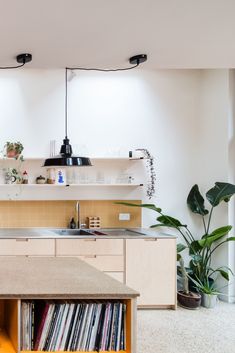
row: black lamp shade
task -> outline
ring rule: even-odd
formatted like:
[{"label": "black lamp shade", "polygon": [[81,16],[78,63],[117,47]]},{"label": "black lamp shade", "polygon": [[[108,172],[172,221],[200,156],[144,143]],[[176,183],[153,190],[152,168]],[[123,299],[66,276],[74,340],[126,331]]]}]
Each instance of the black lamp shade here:
[{"label": "black lamp shade", "polygon": [[44,167],[69,167],[88,166],[92,166],[90,159],[87,157],[67,156],[68,157],[64,156],[60,155],[62,156],[57,156],[50,158],[46,159],[44,163]]},{"label": "black lamp shade", "polygon": [[44,167],[71,167],[76,166],[74,167],[83,166],[92,166],[90,159],[87,157],[81,157],[73,156],[72,153],[72,147],[69,143],[69,140],[66,136],[63,141],[63,145],[61,145],[60,154],[61,155],[50,158],[46,159],[44,163]]}]

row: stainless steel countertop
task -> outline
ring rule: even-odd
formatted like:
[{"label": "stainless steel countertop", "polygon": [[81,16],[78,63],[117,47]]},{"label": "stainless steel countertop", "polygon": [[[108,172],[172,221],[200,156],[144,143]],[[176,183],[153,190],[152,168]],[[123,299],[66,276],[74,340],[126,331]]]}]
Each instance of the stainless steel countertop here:
[{"label": "stainless steel countertop", "polygon": [[35,239],[85,239],[89,238],[100,239],[118,239],[116,238],[125,239],[139,239],[150,238],[169,239],[176,238],[176,236],[164,233],[157,230],[142,228],[121,229],[107,228],[103,228],[100,230],[108,234],[106,235],[62,235],[64,234],[59,235],[53,232],[53,228],[0,228],[0,239],[16,239],[20,238]]}]

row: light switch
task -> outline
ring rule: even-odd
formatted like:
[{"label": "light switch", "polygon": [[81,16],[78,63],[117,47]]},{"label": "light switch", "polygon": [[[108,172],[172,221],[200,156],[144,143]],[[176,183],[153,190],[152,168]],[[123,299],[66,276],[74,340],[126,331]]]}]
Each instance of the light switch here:
[{"label": "light switch", "polygon": [[119,213],[119,220],[122,221],[129,221],[130,219],[130,213]]}]

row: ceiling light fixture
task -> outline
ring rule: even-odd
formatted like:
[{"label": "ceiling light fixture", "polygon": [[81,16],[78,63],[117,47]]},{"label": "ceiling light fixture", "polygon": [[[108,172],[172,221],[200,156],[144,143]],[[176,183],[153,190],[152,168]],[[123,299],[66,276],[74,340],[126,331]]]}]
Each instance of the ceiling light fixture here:
[{"label": "ceiling light fixture", "polygon": [[68,72],[69,68],[65,68],[65,138],[63,139],[63,143],[61,146],[60,151],[60,155],[46,159],[44,163],[44,167],[71,167],[90,166],[92,165],[90,159],[87,157],[82,157],[74,156],[73,154],[72,147],[69,142],[68,133]]},{"label": "ceiling light fixture", "polygon": [[70,68],[66,67],[65,70],[65,137],[61,146],[60,155],[46,159],[44,163],[44,167],[73,167],[92,166],[90,158],[86,157],[79,157],[73,155],[72,147],[69,142],[68,133],[68,81],[71,79],[68,79],[68,70],[72,71],[76,70],[95,71],[109,72],[124,71],[133,69],[141,64],[147,60],[147,54],[141,54],[132,57],[129,59],[129,63],[134,66],[129,67],[125,68],[107,69],[95,68],[73,67]]},{"label": "ceiling light fixture", "polygon": [[0,70],[7,69],[14,69],[22,67],[27,63],[31,62],[32,60],[32,54],[26,53],[21,54],[17,55],[15,59],[16,59],[17,63],[19,63],[19,65],[14,66],[10,66],[0,67]]}]

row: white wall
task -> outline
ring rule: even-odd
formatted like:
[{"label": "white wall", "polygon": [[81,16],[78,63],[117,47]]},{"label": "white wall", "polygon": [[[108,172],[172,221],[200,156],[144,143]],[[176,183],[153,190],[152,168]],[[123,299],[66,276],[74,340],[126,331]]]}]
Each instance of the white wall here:
[{"label": "white wall", "polygon": [[[126,155],[130,149],[145,147],[149,149],[156,159],[157,183],[156,203],[169,213],[182,218],[188,222],[191,218],[185,207],[188,191],[195,182],[206,188],[210,187],[214,181],[225,178],[227,174],[224,156],[227,152],[227,121],[224,115],[226,70],[160,70],[156,71],[134,70],[129,72],[111,73],[77,72],[77,76],[69,83],[69,136],[75,152],[98,156],[113,155]],[[56,139],[58,151],[64,135],[64,70],[40,70],[22,69],[0,73],[0,108],[1,114],[0,147],[8,140],[21,140],[25,147],[24,155],[28,157],[49,156],[49,141]],[[146,226],[152,223],[154,219],[150,211],[143,220]]]}]

